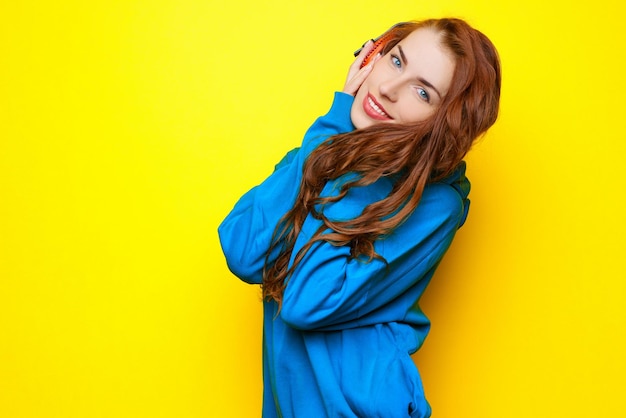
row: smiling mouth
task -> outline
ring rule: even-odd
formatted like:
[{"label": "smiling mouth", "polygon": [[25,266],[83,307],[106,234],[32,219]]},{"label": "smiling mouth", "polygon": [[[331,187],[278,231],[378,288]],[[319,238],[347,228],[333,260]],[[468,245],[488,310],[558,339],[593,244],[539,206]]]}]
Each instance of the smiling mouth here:
[{"label": "smiling mouth", "polygon": [[365,98],[363,103],[363,107],[366,114],[372,118],[378,120],[388,120],[392,119],[386,112],[382,107],[372,96],[368,94]]}]

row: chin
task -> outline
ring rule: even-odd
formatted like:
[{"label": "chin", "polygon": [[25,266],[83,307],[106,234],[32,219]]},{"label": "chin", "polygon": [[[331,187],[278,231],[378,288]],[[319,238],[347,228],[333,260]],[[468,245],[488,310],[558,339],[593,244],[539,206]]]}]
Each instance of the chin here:
[{"label": "chin", "polygon": [[359,114],[358,113],[351,115],[351,119],[354,126],[358,129],[362,129],[370,127],[379,124],[385,123],[389,123],[389,121],[377,121],[373,120],[365,115]]},{"label": "chin", "polygon": [[361,129],[366,128],[373,125],[375,123],[366,116],[353,107],[351,111],[351,120],[356,129]]},{"label": "chin", "polygon": [[357,119],[353,119],[352,122],[356,129],[363,129],[369,127],[373,125],[373,123],[369,122],[371,123],[364,122]]}]

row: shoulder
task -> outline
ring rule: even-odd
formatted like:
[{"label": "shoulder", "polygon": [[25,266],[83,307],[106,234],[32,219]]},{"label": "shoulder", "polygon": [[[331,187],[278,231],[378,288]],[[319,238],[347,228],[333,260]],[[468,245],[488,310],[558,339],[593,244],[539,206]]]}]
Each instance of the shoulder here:
[{"label": "shoulder", "polygon": [[459,194],[454,187],[449,184],[443,182],[429,183],[424,190],[420,202],[414,211],[400,228],[409,233],[417,231],[440,231],[444,230],[450,232],[456,231],[462,223],[466,211],[464,199]]},{"label": "shoulder", "polygon": [[437,209],[448,212],[454,212],[462,210],[464,199],[454,187],[454,186],[445,182],[435,182],[427,185],[424,190],[419,206],[428,206],[430,210]]}]

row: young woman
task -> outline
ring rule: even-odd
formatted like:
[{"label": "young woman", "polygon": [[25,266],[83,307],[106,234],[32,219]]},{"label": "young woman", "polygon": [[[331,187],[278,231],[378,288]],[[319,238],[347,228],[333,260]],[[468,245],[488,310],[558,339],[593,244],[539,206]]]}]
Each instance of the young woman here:
[{"label": "young woman", "polygon": [[381,52],[365,66],[361,65],[375,46],[369,41],[350,68],[343,92],[337,92],[329,112],[309,128],[300,148],[288,153],[269,178],[243,196],[218,229],[229,269],[242,280],[262,286],[264,301],[263,363],[264,367],[263,417],[428,417],[432,414],[411,356],[422,345],[430,324],[417,303],[454,236],[467,217],[469,185],[462,160],[476,138],[485,132],[497,119],[500,91],[500,66],[494,45],[481,33],[459,19],[441,19],[399,24],[386,34]]}]

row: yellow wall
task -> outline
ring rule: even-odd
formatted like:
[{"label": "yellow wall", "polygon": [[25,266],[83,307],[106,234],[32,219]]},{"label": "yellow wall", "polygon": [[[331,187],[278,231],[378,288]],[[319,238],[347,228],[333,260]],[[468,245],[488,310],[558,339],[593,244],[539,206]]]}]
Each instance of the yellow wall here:
[{"label": "yellow wall", "polygon": [[504,75],[501,119],[467,159],[473,184],[471,213],[424,299],[424,307],[434,323],[431,335],[415,358],[437,418],[568,417],[618,417],[626,411],[626,263],[624,98],[626,86],[622,60],[626,37],[623,7],[617,0],[598,0],[591,7],[568,1],[372,1],[149,1],[111,0],[103,1],[3,1],[0,5],[0,417],[259,417],[261,397],[260,305],[258,289],[241,284],[225,267],[215,228],[242,193],[262,180],[283,153],[297,144],[311,121],[328,107],[333,90],[341,88],[353,50],[397,21],[443,15],[462,16],[489,35],[500,50]]}]

